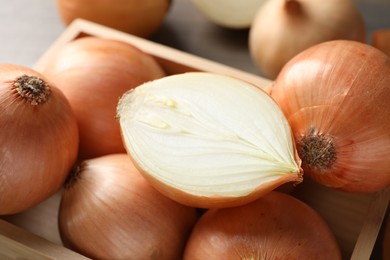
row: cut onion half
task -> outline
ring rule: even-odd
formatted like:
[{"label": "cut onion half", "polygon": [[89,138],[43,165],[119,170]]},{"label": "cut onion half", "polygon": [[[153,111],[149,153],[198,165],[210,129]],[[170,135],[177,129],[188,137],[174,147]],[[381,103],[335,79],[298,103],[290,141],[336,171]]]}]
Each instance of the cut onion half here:
[{"label": "cut onion half", "polygon": [[265,91],[241,80],[228,76],[204,72],[192,72],[169,76],[143,84],[123,95],[118,104],[117,113],[124,143],[128,153],[138,168],[156,189],[170,198],[186,205],[204,208],[237,206],[254,200],[285,183],[292,182],[298,183],[302,181],[301,162],[297,154],[290,127],[285,117],[276,103]]}]

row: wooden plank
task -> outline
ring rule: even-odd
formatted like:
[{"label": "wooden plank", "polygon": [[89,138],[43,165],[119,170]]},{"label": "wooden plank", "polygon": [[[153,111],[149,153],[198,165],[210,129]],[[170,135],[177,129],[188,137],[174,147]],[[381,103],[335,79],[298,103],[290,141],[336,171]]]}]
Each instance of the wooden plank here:
[{"label": "wooden plank", "polygon": [[33,234],[8,222],[0,219],[0,259],[59,259],[70,260],[68,259],[76,260],[89,259],[81,255],[60,245],[55,244],[47,240]]},{"label": "wooden plank", "polygon": [[370,203],[365,220],[362,227],[352,255],[350,260],[363,260],[370,259],[371,254],[375,244],[380,229],[383,222],[390,199],[390,187],[384,190],[375,194],[373,201]]},{"label": "wooden plank", "polygon": [[80,19],[76,19],[68,28],[60,38],[59,40],[55,42],[47,52],[34,66],[35,69],[40,70],[44,67],[48,59],[62,46],[67,42],[77,37],[78,35],[83,34],[119,40],[132,44],[143,51],[155,57],[162,65],[166,69],[168,74],[179,73],[187,71],[206,71],[219,73],[236,77],[245,80],[262,88],[269,86],[273,82],[268,79],[249,73],[236,69],[226,65],[203,58],[163,45],[150,41],[146,39],[127,34],[104,26]]}]

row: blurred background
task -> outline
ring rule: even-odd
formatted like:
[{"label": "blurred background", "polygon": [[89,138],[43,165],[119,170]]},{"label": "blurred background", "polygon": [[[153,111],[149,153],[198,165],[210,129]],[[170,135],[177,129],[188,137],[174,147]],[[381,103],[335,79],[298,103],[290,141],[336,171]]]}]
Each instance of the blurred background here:
[{"label": "blurred background", "polygon": [[[190,0],[174,0],[161,28],[154,34],[149,39],[172,47],[252,73],[260,74],[250,57],[248,47],[248,30],[238,30],[222,28],[214,24],[198,11]],[[1,4],[0,13],[0,63],[11,63],[28,66],[32,66],[60,34],[64,31],[65,27],[61,20],[57,9],[55,0],[0,0]],[[380,28],[390,28],[390,0],[354,0],[365,21],[367,33],[367,41],[370,42],[372,32]]]}]

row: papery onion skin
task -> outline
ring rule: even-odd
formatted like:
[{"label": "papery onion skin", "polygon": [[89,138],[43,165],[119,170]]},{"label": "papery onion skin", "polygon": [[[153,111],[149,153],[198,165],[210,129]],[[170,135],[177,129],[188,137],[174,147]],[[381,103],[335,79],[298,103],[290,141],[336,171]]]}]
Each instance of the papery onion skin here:
[{"label": "papery onion skin", "polygon": [[219,259],[307,259],[341,259],[341,253],[337,242],[331,230],[319,214],[301,201],[291,196],[280,192],[272,191],[258,200],[239,207],[220,209],[210,209],[204,213],[195,226],[187,244],[184,255],[184,260]]},{"label": "papery onion skin", "polygon": [[366,42],[366,31],[363,16],[351,0],[330,0],[326,1],[300,0],[269,0],[260,7],[250,28],[249,41],[249,46],[251,57],[257,67],[262,75],[271,79],[275,79],[277,75],[285,64],[292,58],[300,52],[316,44],[327,41],[339,39],[354,40],[362,42]]},{"label": "papery onion skin", "polygon": [[386,28],[388,29],[379,29],[373,32],[372,35],[372,45],[385,53],[390,56],[390,28]]},{"label": "papery onion skin", "polygon": [[65,187],[60,206],[59,217],[59,226],[61,237],[66,246],[86,256],[97,259],[181,259],[186,241],[197,219],[197,214],[195,208],[186,207],[167,198],[151,187],[134,166],[127,154],[113,154],[87,160],[80,164],[78,170],[70,178]]},{"label": "papery onion skin", "polygon": [[123,93],[145,82],[165,76],[165,72],[153,57],[131,45],[117,40],[88,36],[68,43],[51,58],[43,69],[45,75],[58,85],[68,99],[76,115],[80,131],[79,159],[83,160],[108,154],[125,152],[121,138],[119,126],[115,118],[117,101]]},{"label": "papery onion skin", "polygon": [[266,0],[240,0],[242,1],[232,0],[213,1],[205,0],[192,0],[192,2],[197,9],[207,18],[214,23],[220,26],[233,29],[246,29],[250,27],[257,11],[260,7]]},{"label": "papery onion skin", "polygon": [[[0,141],[0,215],[19,213],[20,212],[34,206],[53,195],[62,185],[69,171],[77,158],[78,146],[78,131],[76,119],[68,101],[60,90],[39,73],[29,68],[10,64],[0,64],[0,124],[1,128]],[[20,89],[21,84],[24,85],[23,90]]]},{"label": "papery onion skin", "polygon": [[193,72],[191,73],[177,74],[144,84],[124,94],[118,104],[117,113],[126,150],[138,168],[155,188],[168,197],[183,204],[199,208],[230,207],[245,204],[288,182],[300,183],[302,179],[300,160],[296,152],[289,125],[277,104],[264,92],[253,85],[231,77],[207,72]]},{"label": "papery onion skin", "polygon": [[353,41],[337,40],[317,45],[301,53],[292,59],[283,69],[273,84],[271,95],[281,107],[291,125],[297,145],[297,149],[302,161],[302,167],[306,175],[329,187],[351,192],[374,192],[382,189],[390,185],[390,150],[390,108],[389,104],[390,96],[390,59],[386,54],[369,45]]},{"label": "papery onion skin", "polygon": [[57,8],[64,24],[68,25],[76,19],[81,18],[138,36],[143,37],[149,37],[160,28],[170,8],[172,0],[144,0],[140,1],[136,0],[117,0],[113,1],[103,0],[91,0],[87,1],[73,0],[56,0]]}]

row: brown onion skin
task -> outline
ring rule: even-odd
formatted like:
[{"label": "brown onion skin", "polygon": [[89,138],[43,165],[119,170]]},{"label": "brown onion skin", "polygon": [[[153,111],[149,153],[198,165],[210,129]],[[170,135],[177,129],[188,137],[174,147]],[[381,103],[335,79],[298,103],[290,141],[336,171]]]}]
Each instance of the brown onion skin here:
[{"label": "brown onion skin", "polygon": [[[298,154],[302,160],[302,167],[306,175],[326,186],[350,192],[360,192],[364,193],[378,191],[390,185],[390,160],[385,158],[390,158],[390,108],[389,104],[390,96],[390,59],[386,54],[369,45],[353,41],[337,40],[323,43],[306,50],[295,57],[284,67],[272,86],[271,94],[285,114],[291,126],[297,145]],[[330,142],[329,149],[324,148],[323,153],[314,153],[322,149],[314,149],[310,148],[305,151],[305,139],[314,135],[317,141],[320,135]],[[316,156],[317,160],[310,159],[310,151]]]},{"label": "brown onion skin", "polygon": [[117,0],[113,1],[105,0],[56,0],[58,11],[63,22],[67,25],[76,19],[81,18],[135,35],[142,37],[148,37],[160,28],[170,8],[172,0],[144,0],[140,1],[136,0]]},{"label": "brown onion skin", "polygon": [[129,44],[114,40],[89,36],[71,41],[56,53],[43,69],[45,75],[58,85],[68,99],[77,117],[80,133],[79,161],[108,154],[125,152],[121,137],[119,124],[116,119],[116,106],[121,95],[128,90],[148,81],[163,77],[166,74],[154,58]]},{"label": "brown onion skin", "polygon": [[305,259],[341,259],[340,249],[332,232],[319,214],[307,205],[292,196],[279,192],[273,191],[251,203],[238,207],[219,209],[210,209],[204,213],[195,226],[186,246],[184,260],[217,259]]},{"label": "brown onion skin", "polygon": [[316,44],[327,41],[339,39],[353,40],[362,42],[366,42],[366,31],[363,17],[355,5],[352,0],[330,0],[326,1],[304,0],[269,0],[258,11],[250,29],[249,42],[249,46],[252,59],[262,75],[270,79],[275,79],[282,68],[288,61],[300,52]]},{"label": "brown onion skin", "polygon": [[237,196],[203,196],[187,193],[184,191],[169,185],[161,181],[156,179],[149,173],[142,171],[141,167],[140,167],[135,164],[138,169],[152,186],[165,196],[184,205],[199,208],[222,208],[240,206],[251,202],[284,185],[285,185],[286,189],[293,189],[302,182],[302,173],[297,174],[293,172],[287,174],[271,182],[261,185],[247,195]]},{"label": "brown onion skin", "polygon": [[385,28],[387,29],[379,29],[373,32],[372,35],[372,45],[385,53],[390,56],[390,28]]},{"label": "brown onion skin", "polygon": [[[34,206],[53,195],[62,185],[77,158],[78,146],[78,131],[76,118],[67,100],[61,91],[41,74],[29,68],[10,64],[0,64],[0,123],[1,127],[0,142],[0,215],[18,213]],[[33,104],[25,99],[16,91],[15,84],[16,79],[24,75],[36,77],[46,83],[51,93],[43,103]]]},{"label": "brown onion skin", "polygon": [[127,154],[112,154],[84,161],[80,166],[78,173],[67,183],[61,201],[59,213],[59,226],[61,237],[65,245],[78,252],[94,259],[181,259],[187,239],[197,220],[197,213],[195,208],[186,207],[171,200],[162,195],[153,188],[149,184],[136,169]]}]

